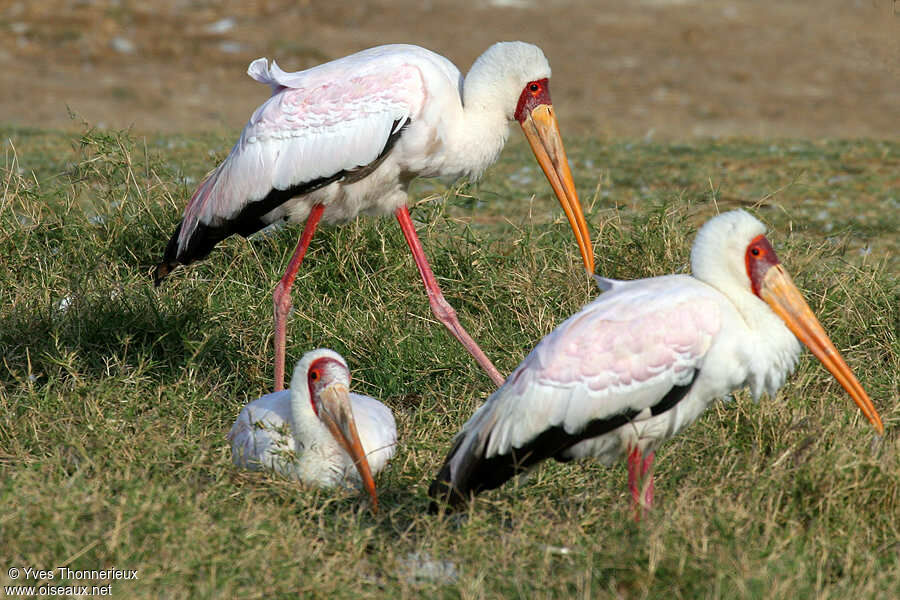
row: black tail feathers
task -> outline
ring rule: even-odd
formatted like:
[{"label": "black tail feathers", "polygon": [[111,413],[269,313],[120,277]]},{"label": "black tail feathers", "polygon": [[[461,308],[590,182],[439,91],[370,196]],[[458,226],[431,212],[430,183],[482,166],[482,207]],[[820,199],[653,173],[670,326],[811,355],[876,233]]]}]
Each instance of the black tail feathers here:
[{"label": "black tail feathers", "polygon": [[[462,468],[457,470],[455,483],[451,467],[451,463],[466,441],[467,436],[464,431],[456,437],[444,463],[429,488],[428,494],[432,499],[429,509],[430,515],[438,512],[441,505],[451,510],[461,509],[478,491],[471,491],[468,485],[468,477],[472,471],[470,467],[478,458],[469,453],[462,462]],[[471,443],[467,447],[471,451]]]},{"label": "black tail feathers", "polygon": [[519,473],[526,470],[536,462],[544,458],[535,456],[532,452],[513,449],[503,454],[485,458],[485,441],[483,433],[479,434],[477,430],[461,433],[456,440],[444,463],[429,488],[429,495],[433,500],[428,512],[436,513],[442,503],[451,510],[458,510],[464,508],[472,498],[483,491],[497,488]]},{"label": "black tail feathers", "polygon": [[472,492],[465,492],[461,491],[454,486],[451,480],[449,457],[448,460],[443,466],[429,487],[428,493],[432,500],[427,511],[431,514],[437,514],[442,506],[451,511],[462,509],[475,494]]},{"label": "black tail feathers", "polygon": [[155,287],[159,287],[163,279],[176,267],[181,263],[177,260],[178,250],[178,241],[183,221],[177,226],[168,243],[164,252],[162,260],[156,267],[154,271],[154,283]]}]

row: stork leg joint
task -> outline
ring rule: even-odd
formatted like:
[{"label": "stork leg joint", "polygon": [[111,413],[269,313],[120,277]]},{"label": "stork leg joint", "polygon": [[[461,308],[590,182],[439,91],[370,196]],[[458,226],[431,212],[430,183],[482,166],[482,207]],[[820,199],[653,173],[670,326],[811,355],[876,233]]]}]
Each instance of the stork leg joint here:
[{"label": "stork leg joint", "polygon": [[290,291],[290,287],[285,284],[284,280],[280,280],[273,293],[273,298],[274,312],[276,319],[281,318],[286,318],[289,314],[292,308],[292,304]]},{"label": "stork leg joint", "polygon": [[438,294],[428,293],[429,300],[432,311],[437,318],[443,323],[453,322],[454,323],[458,322],[457,314],[455,310],[446,300],[442,294]]}]

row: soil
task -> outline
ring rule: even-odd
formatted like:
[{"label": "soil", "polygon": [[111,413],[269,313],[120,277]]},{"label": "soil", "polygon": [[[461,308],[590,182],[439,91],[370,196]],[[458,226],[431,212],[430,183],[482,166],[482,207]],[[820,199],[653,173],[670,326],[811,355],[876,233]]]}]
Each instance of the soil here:
[{"label": "soil", "polygon": [[79,129],[82,121],[70,118],[70,110],[92,125],[150,131],[189,132],[240,128],[269,90],[245,76],[246,65],[259,56],[275,57],[285,70],[298,70],[377,44],[399,42],[420,44],[448,56],[464,71],[485,48],[496,40],[522,39],[542,46],[554,69],[551,89],[564,134],[603,137],[653,136],[664,139],[716,136],[785,137],[896,137],[900,131],[900,0],[824,0],[819,2],[654,0],[629,1],[568,0],[388,0],[346,2],[341,0],[159,0],[152,2],[69,0],[18,1],[0,0],[0,124]]}]

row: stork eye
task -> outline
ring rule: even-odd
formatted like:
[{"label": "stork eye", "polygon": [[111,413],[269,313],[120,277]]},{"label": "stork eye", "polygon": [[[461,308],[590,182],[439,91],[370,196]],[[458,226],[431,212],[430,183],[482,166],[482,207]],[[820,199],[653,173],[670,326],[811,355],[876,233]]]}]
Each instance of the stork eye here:
[{"label": "stork eye", "polygon": [[540,89],[540,85],[536,83],[531,83],[529,86],[529,90],[534,93],[538,92]]},{"label": "stork eye", "polygon": [[315,370],[310,371],[309,376],[310,381],[316,381],[320,378],[320,373],[318,369],[313,369]]},{"label": "stork eye", "polygon": [[754,256],[759,256],[761,253],[760,249],[755,247],[751,249],[751,254]]}]

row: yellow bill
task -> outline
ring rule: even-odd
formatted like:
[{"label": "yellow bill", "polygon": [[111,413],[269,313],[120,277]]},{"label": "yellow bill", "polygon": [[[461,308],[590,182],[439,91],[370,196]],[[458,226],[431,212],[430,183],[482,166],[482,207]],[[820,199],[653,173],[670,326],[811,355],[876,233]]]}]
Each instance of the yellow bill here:
[{"label": "yellow bill", "polygon": [[835,378],[847,392],[879,434],[883,435],[884,429],[881,419],[869,397],[827,335],[820,323],[783,267],[779,264],[768,269],[763,278],[759,295],[786,324],[794,334],[816,357]]},{"label": "yellow bill", "polygon": [[342,384],[331,384],[320,392],[321,403],[319,412],[320,418],[340,445],[345,449],[353,461],[359,473],[365,489],[371,498],[373,512],[377,512],[378,504],[375,484],[366,455],[361,443],[350,403],[349,389]]},{"label": "yellow bill", "polygon": [[520,124],[539,164],[552,187],[570,223],[581,253],[588,274],[594,274],[594,259],[587,226],[577,194],[556,118],[551,105],[542,104],[535,107]]}]

